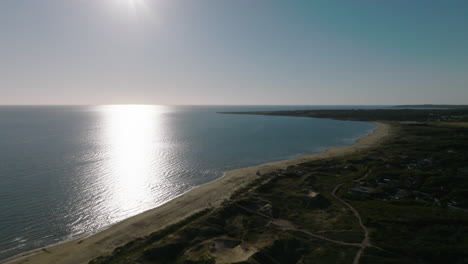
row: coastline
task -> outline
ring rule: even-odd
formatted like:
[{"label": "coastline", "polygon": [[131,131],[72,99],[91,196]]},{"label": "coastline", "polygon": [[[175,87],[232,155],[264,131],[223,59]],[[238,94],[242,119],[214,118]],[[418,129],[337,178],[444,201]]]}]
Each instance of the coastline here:
[{"label": "coastline", "polygon": [[377,122],[373,122],[378,125],[371,134],[357,140],[353,145],[328,149],[320,153],[303,156],[290,160],[272,162],[256,166],[225,172],[224,176],[216,180],[198,187],[177,197],[163,205],[124,220],[96,234],[29,252],[21,254],[4,261],[8,264],[27,263],[61,263],[66,264],[85,263],[99,256],[111,253],[115,248],[135,239],[149,234],[181,220],[190,215],[211,206],[217,207],[237,189],[249,183],[257,178],[257,172],[264,174],[305,162],[314,160],[340,156],[364,150],[369,147],[378,145],[390,132],[390,125]]}]

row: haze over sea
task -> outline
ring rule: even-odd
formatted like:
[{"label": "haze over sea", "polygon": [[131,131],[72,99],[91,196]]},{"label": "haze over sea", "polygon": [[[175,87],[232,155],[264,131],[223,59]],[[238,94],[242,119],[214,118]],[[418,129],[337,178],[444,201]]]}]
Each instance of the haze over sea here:
[{"label": "haze over sea", "polygon": [[160,205],[198,186],[219,178],[226,171],[272,161],[288,159],[303,155],[322,151],[327,148],[353,144],[356,139],[370,133],[375,127],[373,123],[329,120],[325,119],[217,114],[218,111],[261,111],[268,110],[377,108],[358,106],[167,106],[121,105],[117,106],[0,106],[0,260],[22,252],[60,242],[96,232],[124,219]]}]

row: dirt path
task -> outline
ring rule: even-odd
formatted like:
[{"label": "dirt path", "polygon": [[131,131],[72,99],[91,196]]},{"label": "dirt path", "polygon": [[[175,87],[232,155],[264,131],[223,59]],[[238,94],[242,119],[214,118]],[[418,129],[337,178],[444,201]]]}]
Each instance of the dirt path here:
[{"label": "dirt path", "polygon": [[354,180],[354,182],[359,182],[367,178],[370,174],[372,170],[370,169],[368,169],[364,175],[364,176],[358,179]]},{"label": "dirt path", "polygon": [[[308,232],[308,231],[296,228],[289,221],[281,219],[275,219],[269,216],[239,205],[238,203],[234,204],[239,208],[266,218],[270,219],[271,223],[284,230],[295,231],[303,233],[313,237],[321,239],[330,242],[342,245],[349,246],[355,246],[359,248],[354,259],[353,264],[359,264],[360,259],[365,248],[374,246],[370,242],[369,236],[369,232],[366,226],[363,224],[362,219],[358,211],[348,203],[337,196],[336,194],[340,187],[346,183],[340,183],[333,189],[332,194],[333,197],[340,202],[350,209],[358,220],[359,224],[362,229],[364,233],[364,237],[361,243],[352,243],[330,239],[320,235]],[[372,170],[368,170],[364,176],[354,181],[354,182],[358,182],[367,178],[371,171]]]},{"label": "dirt path", "polygon": [[[334,243],[347,246],[352,246],[359,247],[354,259],[353,264],[359,264],[363,251],[368,247],[374,247],[370,242],[369,236],[369,232],[368,228],[364,225],[361,217],[358,211],[352,206],[341,198],[336,195],[337,191],[346,183],[341,183],[336,185],[331,193],[333,197],[352,211],[355,216],[358,220],[359,224],[362,229],[364,233],[364,237],[361,243],[351,243],[332,239],[316,234],[309,232],[305,230],[296,228],[292,223],[286,220],[282,219],[275,219],[270,216],[266,215],[242,206],[236,203],[235,205],[239,208],[251,213],[256,214],[260,216],[268,219],[271,221],[270,223],[284,230],[301,232],[310,236]],[[364,176],[352,182],[358,182],[363,180],[367,178],[371,172],[371,170],[367,170]],[[381,249],[376,247],[374,248]]]},{"label": "dirt path", "polygon": [[335,240],[324,237],[301,229],[291,228],[282,228],[285,230],[293,231],[297,231],[308,235],[313,237],[317,238],[330,242],[342,245],[349,246],[361,247],[361,243],[352,243]]},{"label": "dirt path", "polygon": [[328,241],[334,243],[342,245],[351,246],[361,247],[363,245],[360,243],[352,243],[335,240],[319,235],[309,232],[305,230],[296,228],[292,223],[287,220],[281,219],[276,219],[264,214],[255,211],[245,207],[241,206],[236,203],[235,205],[239,208],[251,213],[256,214],[262,217],[269,219],[271,224],[272,224],[278,227],[283,230],[291,231],[295,231],[303,233],[313,237]]},{"label": "dirt path", "polygon": [[[340,183],[342,184],[339,184],[334,188],[332,192],[332,196],[343,204],[351,210],[358,220],[359,224],[363,230],[364,232],[364,238],[362,242],[360,244],[360,248],[357,253],[354,259],[353,264],[359,264],[360,258],[365,248],[368,247],[372,246],[369,239],[369,232],[366,226],[363,224],[362,219],[358,211],[348,203],[337,196],[336,193],[342,185],[346,184],[344,183]],[[359,181],[364,179],[369,175],[370,171],[368,171],[363,177],[355,181]]]}]

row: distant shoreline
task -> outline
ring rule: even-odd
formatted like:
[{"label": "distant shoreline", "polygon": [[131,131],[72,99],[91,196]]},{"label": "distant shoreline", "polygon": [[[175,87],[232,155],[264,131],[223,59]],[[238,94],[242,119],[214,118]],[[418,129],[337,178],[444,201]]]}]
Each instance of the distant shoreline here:
[{"label": "distant shoreline", "polygon": [[354,153],[379,144],[390,132],[390,124],[374,122],[378,126],[372,133],[355,141],[354,145],[336,148],[331,148],[319,153],[307,155],[290,160],[277,161],[255,166],[225,172],[223,177],[193,189],[160,206],[124,220],[111,226],[104,230],[92,235],[20,254],[3,261],[7,264],[50,263],[70,264],[85,263],[97,257],[111,253],[115,248],[135,239],[152,233],[206,208],[218,206],[236,190],[258,178],[258,174],[264,174],[305,162],[320,159],[324,159]]}]

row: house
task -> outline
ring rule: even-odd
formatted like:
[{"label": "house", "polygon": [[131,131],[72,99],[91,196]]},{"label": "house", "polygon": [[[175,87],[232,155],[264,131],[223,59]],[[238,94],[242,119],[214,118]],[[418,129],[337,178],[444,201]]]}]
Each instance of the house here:
[{"label": "house", "polygon": [[377,191],[377,189],[372,187],[360,186],[355,186],[357,187],[350,188],[348,191],[349,194],[366,195],[372,195],[376,193]]}]

